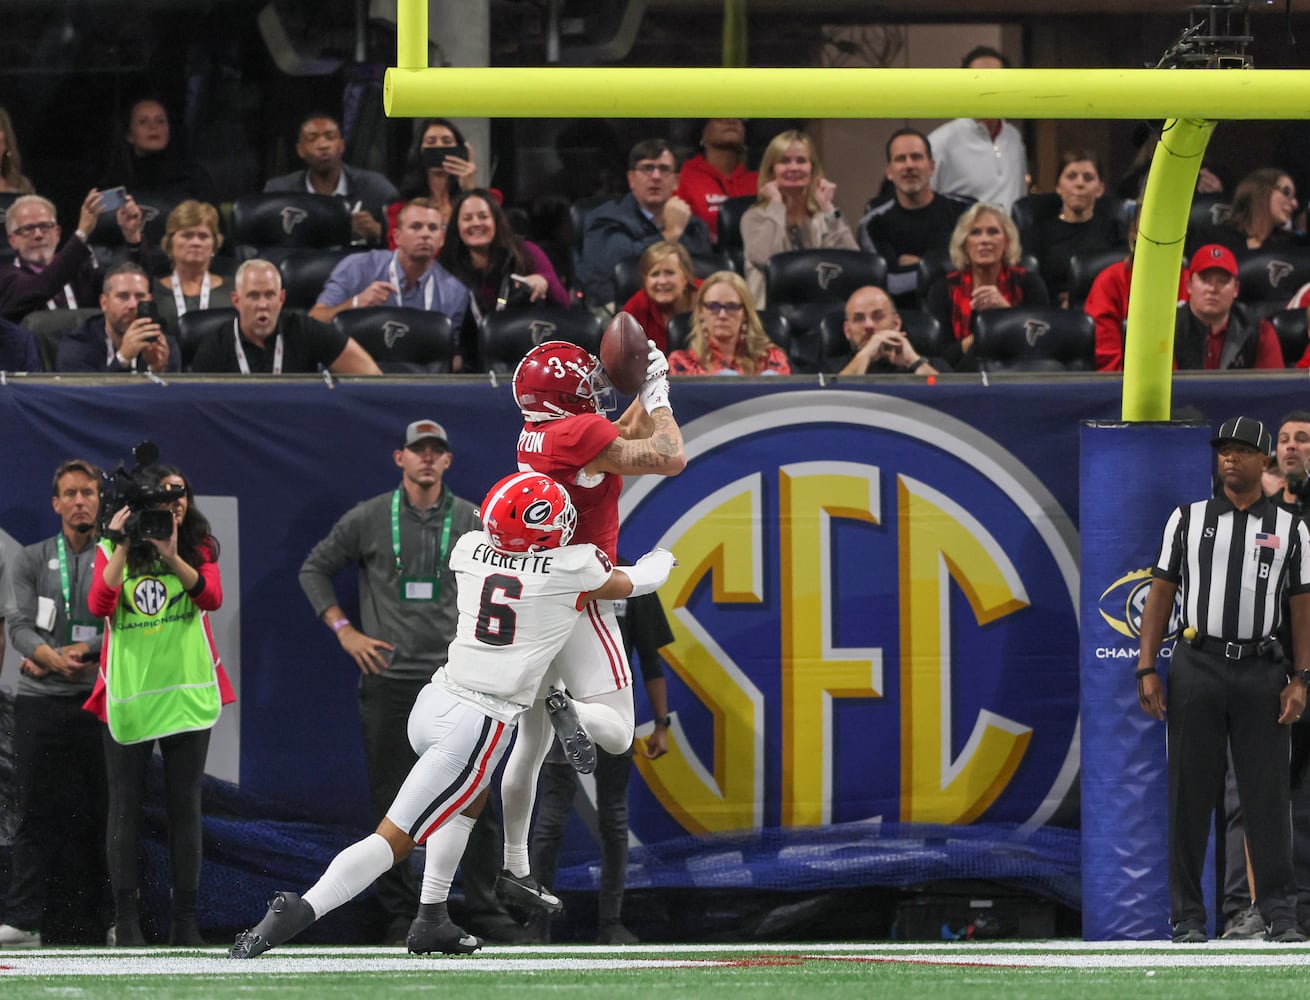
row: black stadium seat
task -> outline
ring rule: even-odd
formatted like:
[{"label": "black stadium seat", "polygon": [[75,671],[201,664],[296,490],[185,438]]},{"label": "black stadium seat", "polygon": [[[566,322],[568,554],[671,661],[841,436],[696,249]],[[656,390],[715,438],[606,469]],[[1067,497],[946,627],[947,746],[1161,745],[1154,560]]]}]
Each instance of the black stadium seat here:
[{"label": "black stadium seat", "polygon": [[43,370],[47,372],[55,372],[60,339],[101,311],[97,308],[81,308],[74,310],[62,309],[37,309],[23,317],[21,324],[33,333]]},{"label": "black stadium seat", "polygon": [[1072,255],[1070,259],[1070,280],[1069,309],[1082,309],[1097,276],[1107,267],[1125,258],[1127,252],[1122,249]]},{"label": "black stadium seat", "polygon": [[450,317],[441,312],[391,306],[380,306],[343,310],[335,315],[333,322],[337,329],[356,340],[373,358],[384,372],[411,373],[449,373],[451,369],[455,345]]},{"label": "black stadium seat", "polygon": [[283,286],[286,293],[286,307],[308,310],[316,304],[319,295],[332,271],[340,261],[355,251],[347,250],[324,250],[306,249],[293,251],[279,261],[277,265],[282,277]]},{"label": "black stadium seat", "polygon": [[[793,370],[799,373],[819,372],[833,374],[841,370],[850,359],[852,354],[844,329],[844,309],[837,309],[826,314],[818,326],[802,336],[793,338],[792,351]],[[940,325],[930,314],[915,309],[900,309],[901,327],[920,356],[930,359],[940,357],[944,351],[943,337]]]},{"label": "black stadium seat", "polygon": [[1267,317],[1278,336],[1285,364],[1290,368],[1295,366],[1310,345],[1307,329],[1307,311],[1303,308],[1281,310],[1271,314]]},{"label": "black stadium seat", "polygon": [[184,371],[189,371],[195,356],[202,342],[212,337],[233,334],[233,324],[238,314],[234,308],[215,308],[203,310],[189,310],[179,318],[179,344],[182,354],[181,364]]},{"label": "black stadium seat", "polygon": [[880,255],[854,250],[824,248],[777,253],[768,260],[766,271],[767,299],[769,306],[785,316],[794,337],[816,327],[826,313],[836,306],[843,305],[852,292],[865,285],[886,286],[887,264]]},{"label": "black stadium seat", "polygon": [[512,373],[523,356],[533,347],[550,340],[564,340],[575,344],[594,354],[598,351],[604,322],[589,310],[552,307],[533,307],[489,313],[484,317],[479,330],[479,356],[484,369],[499,373]]},{"label": "black stadium seat", "polygon": [[1094,369],[1095,322],[1085,313],[1049,307],[1021,307],[976,311],[971,319],[974,336],[972,352],[983,371],[1028,371],[1032,372],[1087,371]]},{"label": "black stadium seat", "polygon": [[233,203],[232,238],[238,260],[257,256],[272,259],[284,257],[292,250],[301,248],[334,249],[346,247],[351,243],[351,215],[346,201],[337,197],[298,192],[250,194],[239,198]]},{"label": "black stadium seat", "polygon": [[729,257],[738,273],[744,273],[744,247],[740,231],[740,221],[745,212],[759,200],[756,194],[729,198],[720,203],[717,224],[717,249]]},{"label": "black stadium seat", "polygon": [[1296,292],[1310,280],[1310,247],[1286,247],[1248,251],[1238,256],[1239,301],[1256,307],[1259,312],[1266,313],[1285,308]]}]

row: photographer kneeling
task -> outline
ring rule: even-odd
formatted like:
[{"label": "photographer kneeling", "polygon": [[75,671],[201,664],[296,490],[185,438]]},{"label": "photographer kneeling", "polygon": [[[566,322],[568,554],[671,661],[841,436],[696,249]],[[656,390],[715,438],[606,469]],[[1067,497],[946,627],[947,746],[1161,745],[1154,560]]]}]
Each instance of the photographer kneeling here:
[{"label": "photographer kneeling", "polygon": [[115,904],[114,942],[120,946],[145,945],[138,914],[139,844],[148,770],[156,739],[162,754],[173,881],[173,911],[169,944],[203,946],[195,918],[202,852],[201,785],[210,733],[223,705],[236,700],[215,649],[206,613],[221,606],[222,592],[217,560],[219,548],[206,519],[193,504],[191,485],[177,468],[147,463],[130,475],[117,471],[109,487],[120,499],[104,503],[106,511],[121,503],[102,533],[88,603],[91,613],[109,618],[96,688],[85,707],[109,724],[104,739],[109,789],[107,853]]}]

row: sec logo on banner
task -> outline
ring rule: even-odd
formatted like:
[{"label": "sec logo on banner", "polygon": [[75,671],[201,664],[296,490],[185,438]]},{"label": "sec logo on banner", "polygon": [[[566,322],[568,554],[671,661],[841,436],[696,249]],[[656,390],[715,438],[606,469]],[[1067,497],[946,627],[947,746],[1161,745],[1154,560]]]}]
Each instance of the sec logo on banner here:
[{"label": "sec logo on banner", "polygon": [[[634,809],[633,830],[642,839],[779,826],[808,826],[867,819],[948,824],[988,821],[1041,825],[1067,796],[1077,772],[1078,645],[1076,529],[1038,477],[998,443],[964,423],[926,406],[876,394],[824,391],[789,393],[727,406],[684,427],[689,465],[676,479],[633,479],[621,500],[623,550],[635,554],[657,544],[673,550],[680,563],[660,593],[676,639],[662,652],[678,680],[669,682],[674,720],[668,756],[637,764],[666,815]],[[1052,464],[1068,472],[1068,456],[1051,455]]]}]

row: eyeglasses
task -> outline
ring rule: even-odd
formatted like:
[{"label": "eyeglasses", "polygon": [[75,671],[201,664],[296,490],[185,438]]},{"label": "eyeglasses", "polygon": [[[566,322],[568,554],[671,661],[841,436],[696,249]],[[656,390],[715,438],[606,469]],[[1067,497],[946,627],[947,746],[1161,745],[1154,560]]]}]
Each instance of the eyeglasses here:
[{"label": "eyeglasses", "polygon": [[665,174],[671,174],[676,172],[676,168],[672,165],[661,163],[654,163],[645,162],[636,164],[635,171],[644,175]]},{"label": "eyeglasses", "polygon": [[53,231],[57,225],[54,221],[43,221],[23,225],[15,228],[12,233],[24,238],[32,236],[38,233],[44,234]]},{"label": "eyeglasses", "polygon": [[1295,201],[1296,199],[1296,193],[1294,188],[1289,185],[1278,185],[1276,190],[1288,198]]},{"label": "eyeglasses", "polygon": [[702,307],[715,314],[725,313],[729,315],[734,315],[742,311],[743,305],[738,302],[705,302]]}]

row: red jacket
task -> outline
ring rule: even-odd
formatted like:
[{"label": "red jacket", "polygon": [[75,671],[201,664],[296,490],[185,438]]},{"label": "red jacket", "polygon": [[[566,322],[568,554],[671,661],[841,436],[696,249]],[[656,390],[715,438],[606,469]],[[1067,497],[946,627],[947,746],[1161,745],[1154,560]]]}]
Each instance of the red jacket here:
[{"label": "red jacket", "polygon": [[[1122,370],[1124,366],[1124,325],[1128,312],[1128,296],[1131,277],[1131,257],[1103,269],[1095,280],[1084,304],[1084,311],[1095,320],[1095,360],[1097,370],[1106,371]],[[1186,272],[1180,274],[1177,301],[1185,301],[1188,297]]]},{"label": "red jacket", "polygon": [[739,164],[730,175],[725,175],[708,163],[703,154],[699,153],[685,161],[681,169],[676,194],[690,205],[692,212],[708,225],[712,240],[718,243],[717,222],[719,205],[727,198],[758,194],[758,172],[749,170]]}]

